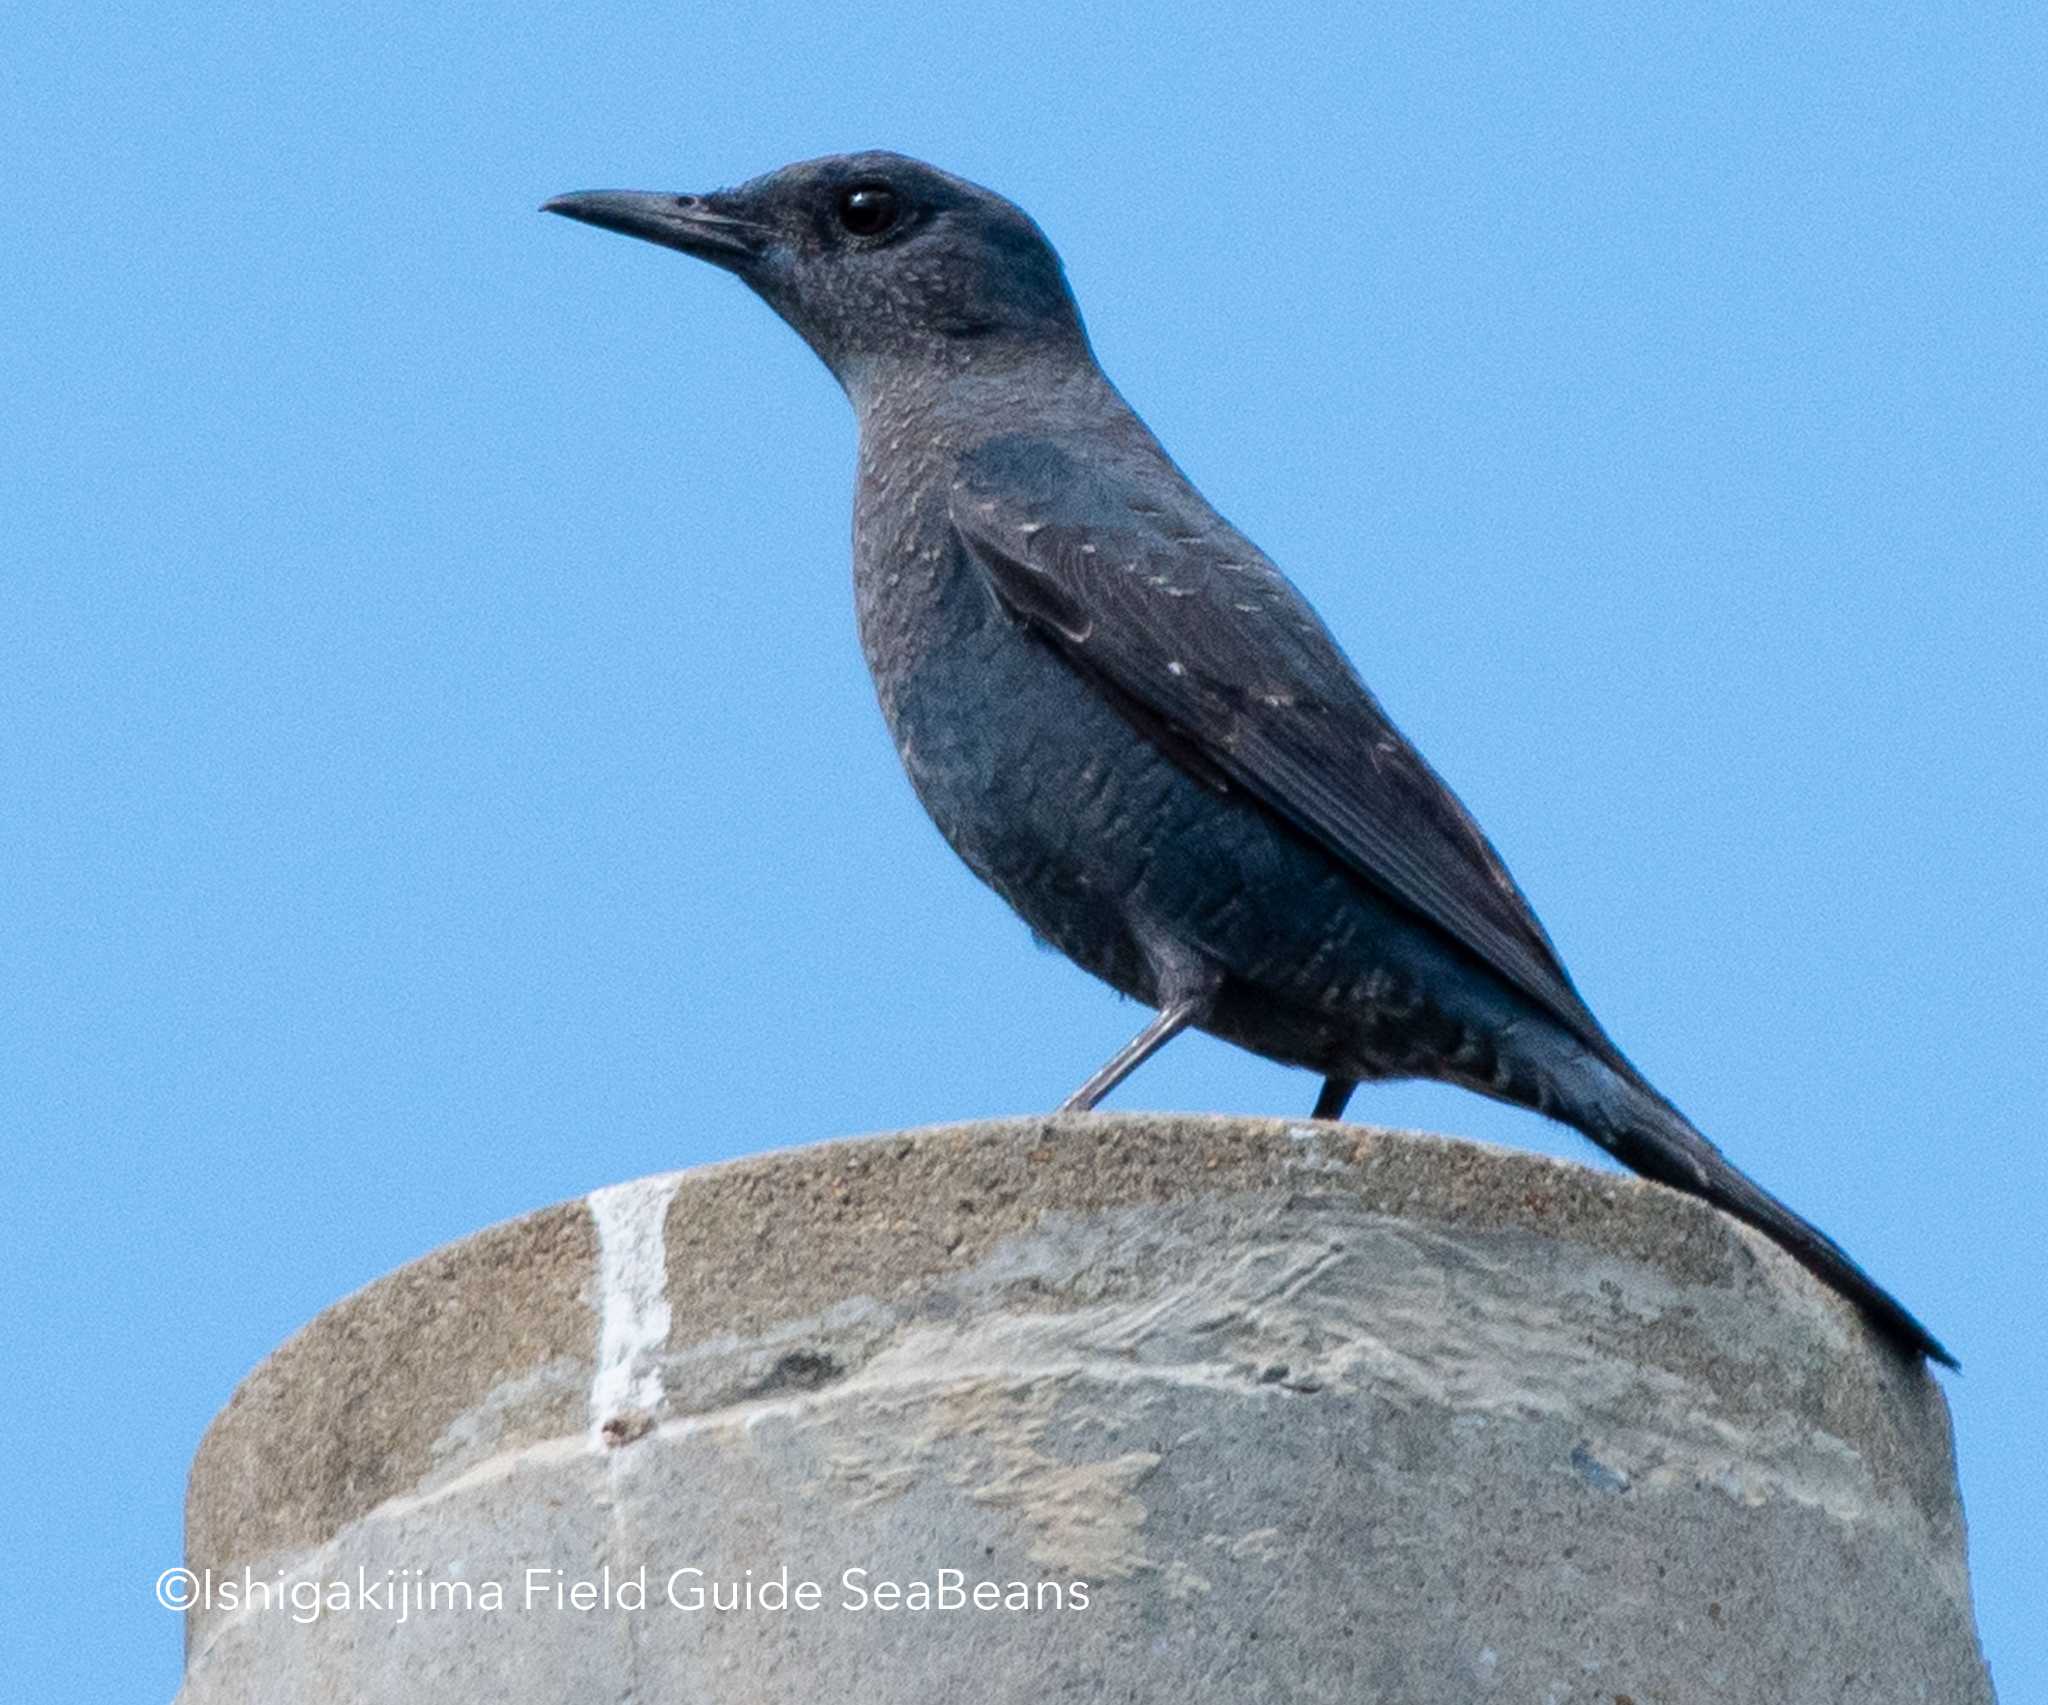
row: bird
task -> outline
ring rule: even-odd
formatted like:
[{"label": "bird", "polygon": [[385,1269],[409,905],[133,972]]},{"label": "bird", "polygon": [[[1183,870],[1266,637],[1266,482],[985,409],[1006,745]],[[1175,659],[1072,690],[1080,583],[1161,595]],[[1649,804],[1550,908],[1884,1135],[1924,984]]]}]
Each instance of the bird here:
[{"label": "bird", "polygon": [[869,151],[806,160],[709,194],[589,190],[548,199],[542,210],[674,249],[735,274],[802,337],[841,384],[858,419],[853,582],[861,643],[887,724],[915,793],[951,847],[1044,941],[1156,1015],[1072,1094],[1061,1111],[1088,1111],[1165,1044],[1190,1027],[1323,1078],[1311,1117],[1339,1119],[1361,1081],[1439,1079],[1565,1122],[1636,1173],[1714,1204],[1773,1239],[1851,1303],[1897,1349],[1955,1368],[1955,1358],[1837,1244],[1739,1170],[1628,1062],[1581,997],[1535,913],[1473,817],[1390,719],[1303,594],[1199,493],[1099,367],[1061,259],[1036,222],[1005,197],[901,153]]}]

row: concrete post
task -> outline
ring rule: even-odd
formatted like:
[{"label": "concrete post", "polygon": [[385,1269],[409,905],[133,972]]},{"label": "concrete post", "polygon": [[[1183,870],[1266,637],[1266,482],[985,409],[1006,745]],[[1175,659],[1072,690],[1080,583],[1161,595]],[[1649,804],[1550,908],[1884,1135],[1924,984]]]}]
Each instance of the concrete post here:
[{"label": "concrete post", "polygon": [[327,1311],[248,1377],[206,1436],[190,1481],[187,1558],[205,1596],[189,1613],[185,1705],[462,1702],[1329,1701],[1774,1705],[1991,1700],[1972,1620],[1946,1407],[1936,1383],[1871,1340],[1857,1318],[1775,1247],[1692,1200],[1634,1180],[1458,1141],[1279,1121],[1098,1115],[974,1124],[798,1150],[622,1186],[491,1229],[408,1266]]}]

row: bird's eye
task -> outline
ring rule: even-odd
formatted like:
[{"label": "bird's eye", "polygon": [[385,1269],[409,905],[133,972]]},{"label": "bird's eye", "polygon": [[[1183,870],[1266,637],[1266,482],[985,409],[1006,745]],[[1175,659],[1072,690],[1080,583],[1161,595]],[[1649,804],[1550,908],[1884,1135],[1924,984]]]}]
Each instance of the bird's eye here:
[{"label": "bird's eye", "polygon": [[883,233],[896,223],[899,213],[899,203],[895,192],[885,184],[866,184],[849,188],[840,195],[837,210],[841,225],[854,236],[869,237]]}]

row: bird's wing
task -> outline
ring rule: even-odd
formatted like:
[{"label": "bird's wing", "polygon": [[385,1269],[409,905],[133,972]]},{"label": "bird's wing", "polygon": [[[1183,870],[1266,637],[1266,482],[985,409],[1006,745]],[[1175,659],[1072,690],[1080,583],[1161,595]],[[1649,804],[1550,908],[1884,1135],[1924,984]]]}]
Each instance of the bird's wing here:
[{"label": "bird's wing", "polygon": [[949,502],[952,525],[1003,607],[1044,636],[1081,673],[1098,683],[1145,734],[1200,778],[1253,796],[1382,892],[1440,928],[1605,1057],[1620,1058],[1576,991],[1526,900],[1470,815],[1386,716],[1307,603],[1277,569],[1209,509],[1162,459],[1153,467],[1170,477],[1127,478],[1044,437],[994,439],[963,459]]}]

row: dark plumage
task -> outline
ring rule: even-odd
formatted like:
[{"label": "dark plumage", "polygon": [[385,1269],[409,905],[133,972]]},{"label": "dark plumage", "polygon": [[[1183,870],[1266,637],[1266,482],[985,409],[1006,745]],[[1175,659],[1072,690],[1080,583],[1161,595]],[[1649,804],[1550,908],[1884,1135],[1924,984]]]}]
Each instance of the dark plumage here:
[{"label": "dark plumage", "polygon": [[1561,1118],[1642,1174],[1717,1204],[1766,1232],[1835,1287],[1903,1348],[1955,1365],[1940,1345],[1833,1242],[1744,1177],[1633,1069],[1585,1006],[1526,901],[1467,812],[1386,717],[1318,618],[1286,578],[1195,491],[1097,367],[1056,254],[1026,214],[990,192],[897,154],[871,153],[806,162],[708,197],[594,191],[548,202],[548,210],[680,249],[736,272],[809,342],[844,385],[860,421],[855,568],[860,631],[886,718],[918,795],[953,848],[1051,944],[1160,1015],[1066,1103],[1086,1109],[1190,1024],[1325,1078],[1315,1113],[1335,1118],[1359,1080],[1410,1076],[1442,1079]]}]

